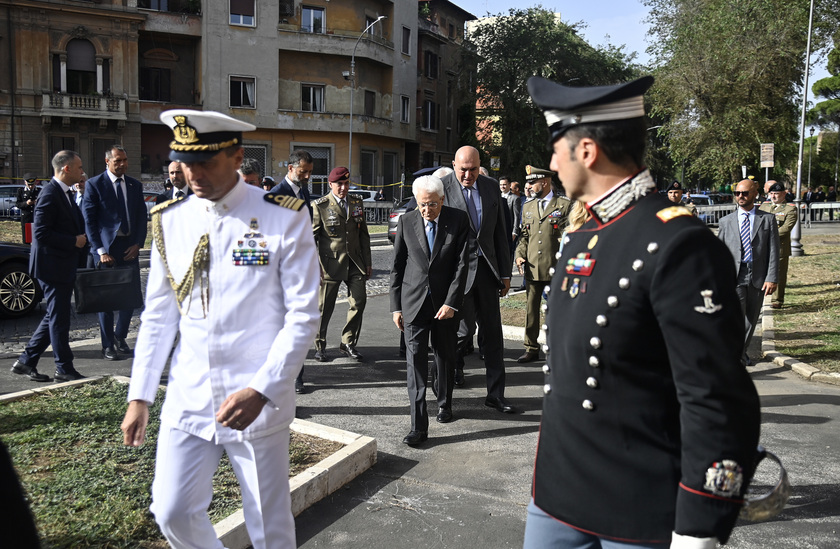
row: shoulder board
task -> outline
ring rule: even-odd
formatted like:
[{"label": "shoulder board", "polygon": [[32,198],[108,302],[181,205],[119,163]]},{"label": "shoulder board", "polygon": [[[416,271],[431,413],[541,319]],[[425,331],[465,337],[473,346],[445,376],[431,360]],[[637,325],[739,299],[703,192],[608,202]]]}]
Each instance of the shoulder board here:
[{"label": "shoulder board", "polygon": [[305,205],[305,201],[292,196],[269,193],[264,194],[264,200],[270,203],[293,210],[298,211]]},{"label": "shoulder board", "polygon": [[329,201],[329,195],[328,195],[320,198],[315,201],[315,204],[319,205],[325,203]]},{"label": "shoulder board", "polygon": [[348,198],[352,198],[361,201],[363,201],[363,197],[360,195],[356,194],[348,193]]},{"label": "shoulder board", "polygon": [[567,196],[561,195],[556,195],[555,198],[562,200],[566,202],[571,202],[571,198],[570,200]]},{"label": "shoulder board", "polygon": [[669,221],[678,217],[685,216],[692,216],[691,212],[687,208],[680,206],[672,206],[659,211],[656,215],[663,223],[667,223]]},{"label": "shoulder board", "polygon": [[150,213],[155,214],[164,210],[172,206],[174,206],[186,200],[186,197],[177,198],[171,199],[155,206],[151,209]]}]

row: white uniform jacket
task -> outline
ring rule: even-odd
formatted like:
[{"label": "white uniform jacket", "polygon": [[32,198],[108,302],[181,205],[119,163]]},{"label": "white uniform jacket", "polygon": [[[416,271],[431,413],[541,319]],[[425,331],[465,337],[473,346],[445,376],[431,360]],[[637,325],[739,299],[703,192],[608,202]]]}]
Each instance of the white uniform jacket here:
[{"label": "white uniform jacket", "polygon": [[[206,232],[209,236],[209,298],[204,319],[199,271],[190,298],[181,305],[186,315],[181,316],[158,247],[152,243],[151,266],[140,330],[137,342],[128,399],[152,402],[176,334],[180,330],[180,341],[172,356],[166,397],[160,422],[219,444],[257,438],[287,428],[293,419],[295,407],[294,381],[302,365],[318,324],[319,267],[307,208],[297,211],[268,202],[262,189],[244,184],[242,178],[224,198],[214,203],[193,195],[161,212],[166,258],[176,283],[181,281],[191,264],[198,240]],[[244,431],[228,429],[215,421],[215,414],[229,395],[249,386],[270,399],[257,419]],[[268,253],[267,264],[234,265],[234,252],[247,255],[249,250]]]}]

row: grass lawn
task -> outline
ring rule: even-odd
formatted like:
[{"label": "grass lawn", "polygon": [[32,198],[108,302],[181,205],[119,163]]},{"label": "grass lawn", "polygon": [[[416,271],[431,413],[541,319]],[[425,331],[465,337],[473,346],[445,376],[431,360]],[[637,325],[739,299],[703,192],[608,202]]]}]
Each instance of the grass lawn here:
[{"label": "grass lawn", "polygon": [[[119,426],[126,408],[127,385],[108,379],[73,387],[61,388],[21,400],[0,405],[0,437],[8,447],[30,504],[44,547],[59,548],[163,548],[167,547],[148,509],[151,499],[150,495],[160,410],[163,400],[162,390],[151,410],[146,444],[139,448],[124,447]],[[239,487],[228,460],[225,456],[214,480],[214,497],[210,509],[211,520],[216,523],[242,506]],[[340,448],[340,444],[293,433],[290,448],[291,474],[294,475]]]}]

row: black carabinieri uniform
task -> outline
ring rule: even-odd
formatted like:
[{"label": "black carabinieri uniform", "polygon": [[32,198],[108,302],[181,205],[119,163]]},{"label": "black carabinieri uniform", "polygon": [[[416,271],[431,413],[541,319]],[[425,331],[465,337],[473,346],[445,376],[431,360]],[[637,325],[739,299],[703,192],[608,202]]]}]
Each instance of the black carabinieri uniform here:
[{"label": "black carabinieri uniform", "polygon": [[568,525],[603,537],[629,541],[665,542],[677,533],[726,541],[736,520],[753,467],[759,432],[759,403],[755,387],[740,361],[744,332],[743,317],[735,290],[735,273],[728,250],[702,223],[658,194],[646,169],[587,206],[593,218],[580,229],[567,235],[553,275],[547,306],[547,355],[545,396],[532,493],[537,507]]}]

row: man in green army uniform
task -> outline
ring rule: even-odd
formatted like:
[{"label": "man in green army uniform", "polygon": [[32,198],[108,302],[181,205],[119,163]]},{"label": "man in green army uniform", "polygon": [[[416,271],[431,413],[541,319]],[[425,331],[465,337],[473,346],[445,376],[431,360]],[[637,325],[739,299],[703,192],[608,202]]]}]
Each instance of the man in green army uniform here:
[{"label": "man in green army uniform", "polygon": [[687,203],[682,201],[684,190],[682,186],[678,181],[674,181],[667,189],[667,197],[672,202],[681,205],[686,208],[691,212],[692,216],[697,217],[697,211],[696,206],[692,203]]},{"label": "man in green army uniform", "polygon": [[791,254],[791,231],[796,222],[796,209],[794,205],[786,203],[786,192],[783,184],[771,180],[769,188],[770,201],[762,204],[759,209],[772,214],[776,217],[780,242],[778,274],[778,285],[771,298],[771,308],[778,309],[783,306],[789,258]]},{"label": "man in green army uniform", "polygon": [[553,172],[528,165],[526,169],[526,180],[531,186],[534,198],[523,205],[520,239],[515,253],[515,261],[520,273],[524,275],[527,282],[526,295],[526,322],[524,342],[525,353],[516,360],[520,363],[532,362],[539,358],[540,303],[544,289],[550,282],[556,255],[560,247],[560,239],[568,221],[567,217],[571,204],[567,197],[555,193],[552,187],[552,178]]},{"label": "man in green army uniform", "polygon": [[326,334],[341,282],[347,285],[349,309],[346,323],[341,336],[340,353],[359,361],[364,359],[356,349],[362,323],[362,317],[366,302],[366,292],[365,281],[371,276],[372,270],[370,239],[366,223],[362,199],[355,195],[348,195],[350,181],[348,168],[338,167],[331,171],[328,177],[331,193],[313,202],[313,230],[323,277],[319,294],[319,307],[321,315],[319,330],[316,336],[316,360],[326,363]]}]

